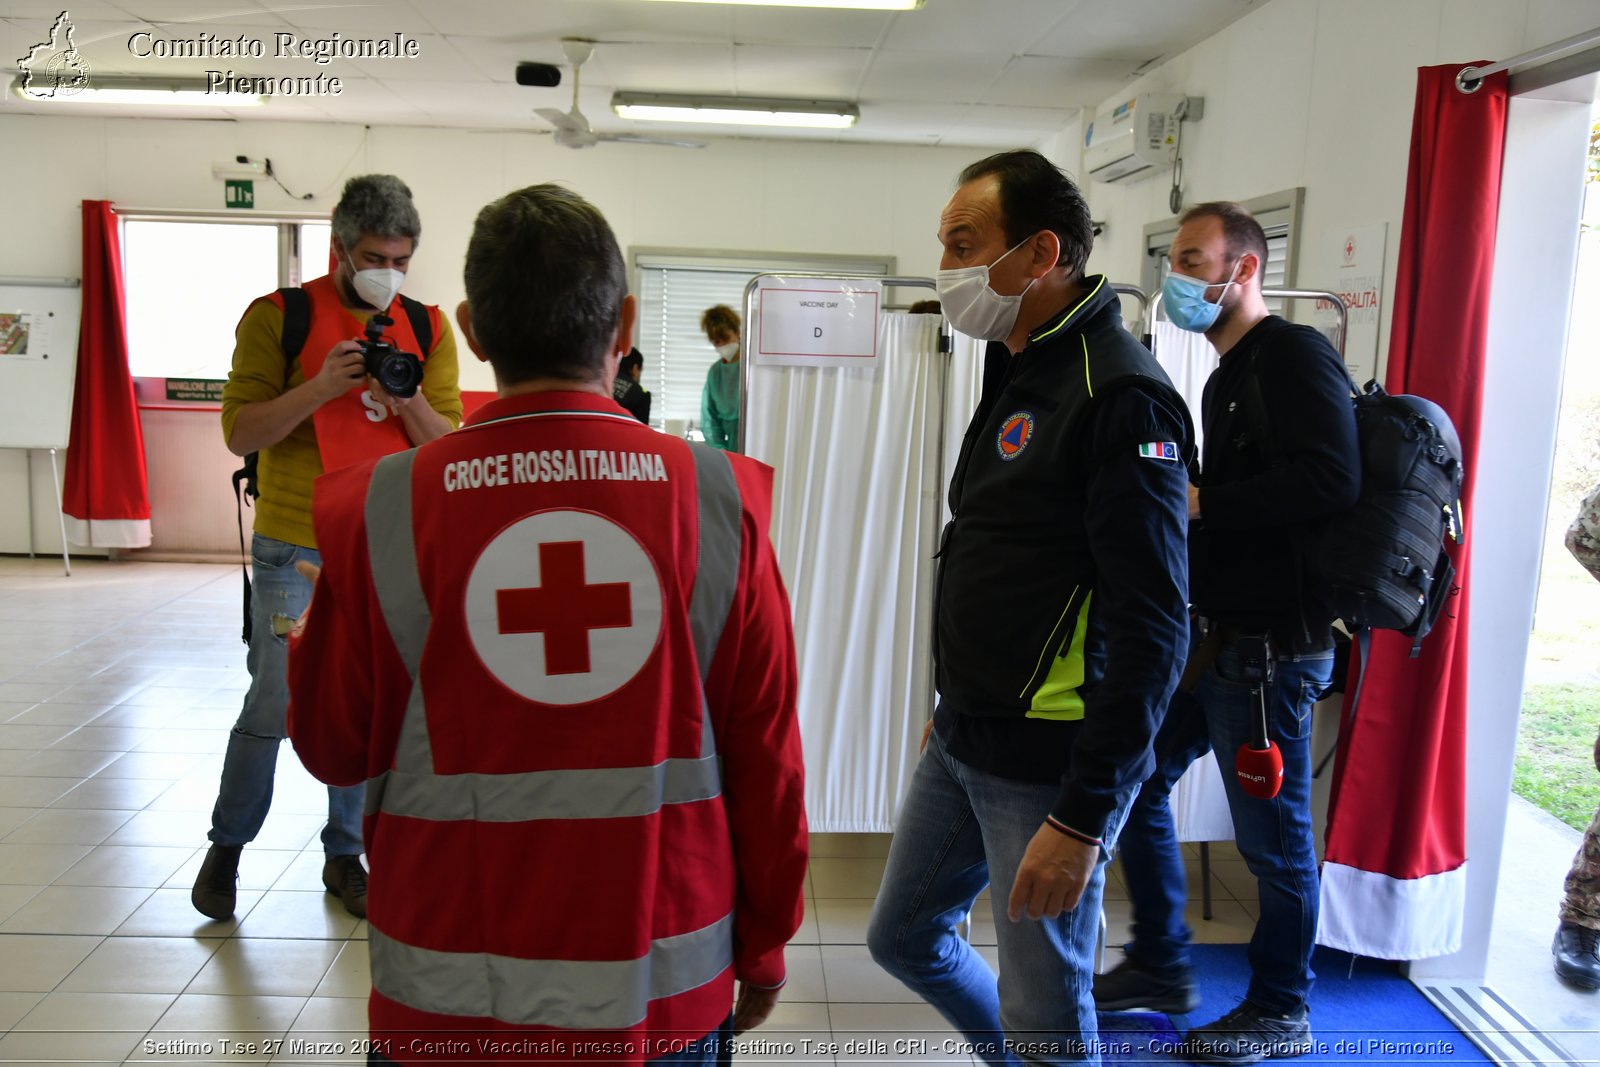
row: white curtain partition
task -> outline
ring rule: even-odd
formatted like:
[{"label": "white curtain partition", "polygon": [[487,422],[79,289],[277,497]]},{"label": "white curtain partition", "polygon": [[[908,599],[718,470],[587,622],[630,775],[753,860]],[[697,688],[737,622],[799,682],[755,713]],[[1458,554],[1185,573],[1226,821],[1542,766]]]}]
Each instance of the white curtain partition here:
[{"label": "white curtain partition", "polygon": [[800,670],[799,704],[807,777],[807,812],[814,832],[891,832],[916,760],[922,728],[932,711],[931,604],[941,502],[962,431],[976,403],[981,346],[959,338],[956,358],[938,353],[939,317],[886,312],[879,319],[879,356],[872,368],[753,367],[745,430],[747,452],[777,470],[772,537],[792,602]]},{"label": "white curtain partition", "polygon": [[[776,469],[772,536],[792,604],[799,663],[799,705],[807,778],[807,813],[813,832],[892,832],[918,753],[918,741],[934,705],[931,653],[933,556],[947,511],[946,491],[962,438],[980,396],[984,343],[956,334],[951,355],[938,354],[939,317],[885,312],[879,323],[879,359],[871,369],[754,366],[745,429],[747,452]],[[1226,840],[1233,836],[1216,760],[1208,755],[1186,773],[1172,796],[1181,840]],[[1181,362],[1170,343],[1163,363],[1194,410],[1215,355],[1199,336],[1208,354],[1186,348]]]},{"label": "white curtain partition", "polygon": [[1197,448],[1202,446],[1200,421],[1202,396],[1205,383],[1220,362],[1216,351],[1204,334],[1182,330],[1168,320],[1157,319],[1153,325],[1151,343],[1155,356],[1188,406],[1195,426]]},{"label": "white curtain partition", "polygon": [[[1182,841],[1233,840],[1234,832],[1221,772],[1215,752],[1209,752],[1193,764],[1175,786],[1170,801],[1178,839]],[[1208,339],[1202,334],[1182,330],[1166,319],[1154,321],[1151,342],[1155,356],[1188,406],[1195,429],[1197,449],[1202,447],[1203,439],[1200,423],[1202,394],[1206,381],[1219,364],[1219,357]]]}]

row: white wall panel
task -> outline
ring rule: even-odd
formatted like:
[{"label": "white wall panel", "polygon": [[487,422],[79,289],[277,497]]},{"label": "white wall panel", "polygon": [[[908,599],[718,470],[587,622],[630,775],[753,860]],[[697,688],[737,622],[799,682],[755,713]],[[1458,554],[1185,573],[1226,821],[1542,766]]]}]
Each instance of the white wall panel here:
[{"label": "white wall panel", "polygon": [[[563,182],[592,200],[608,217],[625,252],[632,246],[739,249],[766,252],[890,255],[904,272],[927,274],[937,266],[936,219],[962,166],[985,154],[983,150],[715,138],[699,151],[618,143],[575,152],[534,133],[324,124],[42,117],[8,114],[0,104],[0,134],[13,158],[37,161],[9,172],[1,211],[8,239],[0,244],[0,275],[80,276],[80,200],[105,199],[136,208],[222,210],[222,184],[211,176],[211,163],[240,154],[272,158],[275,170],[294,193],[313,192],[312,202],[294,200],[270,181],[255,182],[257,211],[329,212],[345,179],[358,173],[395,172],[412,186],[425,227],[405,291],[451,313],[462,298],[461,267],[473,220],[482,205],[513,189],[544,181]],[[0,553],[27,550],[27,524],[21,516],[27,468],[19,455],[0,457]],[[462,387],[482,390],[494,387],[491,371],[462,351]],[[55,543],[53,501],[35,525],[40,550]],[[194,263],[194,271],[227,270],[227,263]]]}]

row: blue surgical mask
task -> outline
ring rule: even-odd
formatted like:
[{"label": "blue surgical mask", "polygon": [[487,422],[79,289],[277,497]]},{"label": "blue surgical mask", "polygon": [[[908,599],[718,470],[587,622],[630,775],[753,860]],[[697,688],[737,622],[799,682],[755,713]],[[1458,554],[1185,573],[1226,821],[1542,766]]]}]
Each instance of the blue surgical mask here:
[{"label": "blue surgical mask", "polygon": [[[1223,300],[1242,263],[1241,258],[1225,283],[1216,283],[1172,273],[1165,278],[1162,289],[1162,308],[1173,323],[1183,330],[1203,333],[1212,327],[1220,315]],[[1222,291],[1215,302],[1207,301],[1204,295],[1207,289],[1222,284]]]}]

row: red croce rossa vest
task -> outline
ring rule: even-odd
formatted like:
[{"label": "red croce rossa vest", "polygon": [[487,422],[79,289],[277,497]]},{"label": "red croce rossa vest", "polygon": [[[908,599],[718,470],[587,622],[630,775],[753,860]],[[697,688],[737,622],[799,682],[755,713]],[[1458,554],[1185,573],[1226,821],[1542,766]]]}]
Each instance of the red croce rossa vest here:
[{"label": "red croce rossa vest", "polygon": [[[326,476],[317,485],[317,535],[327,560],[370,566],[376,651],[371,661],[336,668],[375,671],[370,741],[374,755],[366,802],[373,1039],[395,1061],[512,1058],[638,1062],[673,1051],[716,1028],[729,1014],[735,978],[773,986],[783,981],[782,945],[799,924],[804,855],[797,730],[758,743],[790,752],[774,797],[792,797],[799,840],[739,841],[794,874],[794,896],[769,932],[741,937],[735,913],[739,888],[721,762],[740,759],[737,748],[724,751],[706,686],[731,610],[748,595],[740,575],[755,533],[766,553],[771,470],[643,427],[608,400],[545,393],[540,402],[497,401],[466,428],[421,448]],[[315,773],[317,741],[301,738],[299,695],[291,708],[291,734]]]}]

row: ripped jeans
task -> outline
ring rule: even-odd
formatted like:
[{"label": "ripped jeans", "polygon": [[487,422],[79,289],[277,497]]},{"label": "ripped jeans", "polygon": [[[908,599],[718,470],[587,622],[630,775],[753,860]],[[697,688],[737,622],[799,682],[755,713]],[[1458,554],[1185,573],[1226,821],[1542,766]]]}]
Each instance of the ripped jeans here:
[{"label": "ripped jeans", "polygon": [[[308,607],[312,585],[294,569],[299,560],[321,565],[318,551],[254,534],[252,540],[252,637],[246,662],[253,680],[229,739],[209,839],[222,845],[243,845],[257,837],[270,809],[279,746],[286,735],[287,689],[287,626]],[[328,821],[320,836],[327,856],[358,855],[363,851],[362,824],[365,785],[329,788]]]}]

